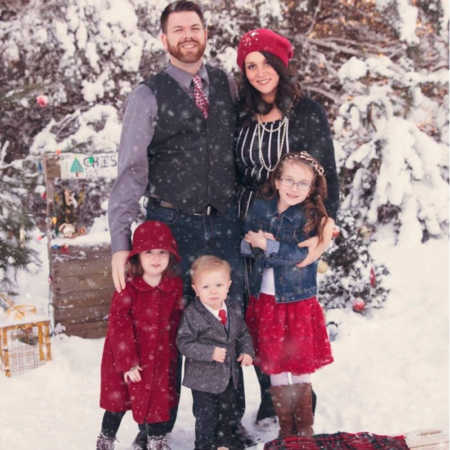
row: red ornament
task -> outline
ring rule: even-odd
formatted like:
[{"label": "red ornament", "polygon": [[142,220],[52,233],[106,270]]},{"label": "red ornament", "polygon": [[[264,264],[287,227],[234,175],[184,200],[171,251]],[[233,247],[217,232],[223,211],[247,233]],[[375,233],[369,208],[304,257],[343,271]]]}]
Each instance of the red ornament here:
[{"label": "red ornament", "polygon": [[373,267],[371,267],[370,272],[370,285],[373,287],[377,286],[376,285],[376,277],[375,272]]},{"label": "red ornament", "polygon": [[335,239],[338,235],[339,237],[340,231],[340,230],[338,226],[335,226],[332,233],[332,239]]},{"label": "red ornament", "polygon": [[364,311],[366,305],[364,301],[360,298],[357,298],[353,300],[352,305],[353,311],[357,312],[361,312]]},{"label": "red ornament", "polygon": [[40,95],[36,97],[36,101],[40,107],[46,107],[48,104],[48,97],[44,95]]}]

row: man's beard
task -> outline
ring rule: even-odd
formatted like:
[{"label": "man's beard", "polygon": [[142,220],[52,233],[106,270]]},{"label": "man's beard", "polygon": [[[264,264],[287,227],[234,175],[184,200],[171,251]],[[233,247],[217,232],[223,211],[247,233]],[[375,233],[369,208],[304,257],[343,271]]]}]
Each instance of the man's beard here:
[{"label": "man's beard", "polygon": [[[206,41],[203,44],[196,40],[190,39],[191,40],[181,42],[174,46],[167,42],[168,53],[172,56],[184,63],[194,63],[200,60],[204,53],[206,46]],[[190,42],[194,43],[198,46],[191,49],[183,49],[182,46],[183,45]]]}]

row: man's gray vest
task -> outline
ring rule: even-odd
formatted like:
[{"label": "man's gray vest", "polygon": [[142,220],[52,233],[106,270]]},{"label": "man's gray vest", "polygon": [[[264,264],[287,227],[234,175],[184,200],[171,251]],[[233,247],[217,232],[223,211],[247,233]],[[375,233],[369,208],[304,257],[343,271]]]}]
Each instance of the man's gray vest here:
[{"label": "man's gray vest", "polygon": [[158,107],[154,136],[148,148],[149,166],[149,188],[150,194],[170,203],[186,213],[200,212],[209,204],[223,212],[233,205],[236,188],[236,179],[233,146],[233,139],[236,123],[235,108],[231,97],[228,78],[223,71],[207,66],[209,81],[209,117],[205,119],[193,100],[170,75],[164,72],[159,73],[145,82],[155,95]]}]

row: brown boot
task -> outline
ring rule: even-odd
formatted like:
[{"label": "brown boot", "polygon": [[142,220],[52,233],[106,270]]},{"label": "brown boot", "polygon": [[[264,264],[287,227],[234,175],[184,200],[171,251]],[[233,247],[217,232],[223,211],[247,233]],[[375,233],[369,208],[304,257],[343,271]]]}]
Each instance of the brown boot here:
[{"label": "brown boot", "polygon": [[270,389],[272,400],[276,414],[279,420],[280,430],[279,438],[284,438],[295,435],[295,423],[294,412],[293,393],[292,389],[293,385],[283,385],[281,386],[272,386]]},{"label": "brown boot", "polygon": [[296,430],[298,436],[304,436],[311,437],[313,434],[313,428],[314,418],[312,410],[312,387],[310,383],[301,383],[292,385],[293,391],[294,410]]}]

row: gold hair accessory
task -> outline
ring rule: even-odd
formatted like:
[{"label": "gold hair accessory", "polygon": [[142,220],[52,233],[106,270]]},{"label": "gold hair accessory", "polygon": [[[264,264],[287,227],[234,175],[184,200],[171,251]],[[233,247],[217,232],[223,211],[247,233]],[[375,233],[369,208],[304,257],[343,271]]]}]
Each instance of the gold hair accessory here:
[{"label": "gold hair accessory", "polygon": [[317,160],[311,156],[308,152],[304,151],[300,151],[302,152],[293,152],[286,155],[286,159],[293,159],[307,162],[315,171],[318,175],[323,176],[325,171],[324,170],[323,166],[319,164]]}]

